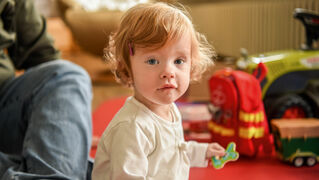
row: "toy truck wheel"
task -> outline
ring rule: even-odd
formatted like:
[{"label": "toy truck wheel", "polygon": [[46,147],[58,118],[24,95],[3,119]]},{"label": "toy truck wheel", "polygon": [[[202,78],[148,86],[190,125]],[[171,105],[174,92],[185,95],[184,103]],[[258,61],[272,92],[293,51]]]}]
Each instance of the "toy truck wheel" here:
[{"label": "toy truck wheel", "polygon": [[301,157],[296,157],[295,159],[294,157],[293,163],[295,167],[301,167],[303,165],[304,161],[305,160]]},{"label": "toy truck wheel", "polygon": [[311,107],[301,96],[294,94],[289,94],[278,98],[272,103],[271,110],[269,116],[271,119],[276,118],[298,118],[313,117],[313,113]]},{"label": "toy truck wheel", "polygon": [[314,166],[317,162],[315,157],[308,157],[306,161],[307,166]]}]

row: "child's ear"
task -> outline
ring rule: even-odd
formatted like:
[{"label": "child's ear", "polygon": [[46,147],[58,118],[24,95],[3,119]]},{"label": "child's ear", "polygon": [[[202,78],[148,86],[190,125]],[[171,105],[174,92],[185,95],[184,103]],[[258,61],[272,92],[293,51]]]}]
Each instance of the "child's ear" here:
[{"label": "child's ear", "polygon": [[130,87],[132,87],[134,83],[133,78],[130,76],[128,76],[127,79],[127,85]]},{"label": "child's ear", "polygon": [[133,84],[133,80],[132,77],[129,77],[128,79],[128,83],[131,84]]}]

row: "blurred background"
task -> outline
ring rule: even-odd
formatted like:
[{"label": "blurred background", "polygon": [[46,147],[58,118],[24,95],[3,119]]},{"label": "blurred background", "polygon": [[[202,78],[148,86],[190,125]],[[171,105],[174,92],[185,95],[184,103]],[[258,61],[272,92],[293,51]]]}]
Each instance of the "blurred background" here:
[{"label": "blurred background", "polygon": [[[240,56],[240,48],[245,48],[248,54],[256,54],[269,51],[285,49],[298,49],[305,40],[305,34],[303,26],[300,22],[293,18],[293,12],[295,8],[303,8],[314,11],[319,11],[319,1],[315,0],[178,0],[166,0],[169,2],[179,2],[186,6],[193,19],[193,22],[198,31],[206,35],[209,41],[215,48],[218,54],[218,58],[214,69],[210,73],[226,66],[233,67],[235,62]],[[133,91],[115,83],[113,77],[103,59],[103,49],[108,41],[108,35],[116,28],[123,13],[130,7],[138,3],[146,2],[152,0],[35,0],[36,5],[40,11],[47,19],[48,30],[55,40],[56,46],[60,49],[63,58],[74,62],[85,68],[89,73],[92,79],[94,96],[93,103],[93,110],[97,108],[99,104],[108,99],[120,96],[129,96]],[[209,100],[209,96],[207,78],[200,83],[191,85],[185,97],[189,101],[202,101]]]}]

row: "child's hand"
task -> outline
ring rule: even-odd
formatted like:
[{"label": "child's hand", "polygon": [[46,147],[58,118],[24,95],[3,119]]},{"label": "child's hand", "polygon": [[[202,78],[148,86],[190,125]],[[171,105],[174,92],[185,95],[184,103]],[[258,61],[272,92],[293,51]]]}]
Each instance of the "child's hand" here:
[{"label": "child's hand", "polygon": [[239,158],[239,154],[240,153],[236,152],[236,144],[234,142],[230,142],[227,147],[226,150],[225,154],[224,156],[220,158],[216,156],[213,156],[211,160],[214,168],[219,169],[223,167],[225,163],[227,163],[229,161],[235,161]]},{"label": "child's hand", "polygon": [[217,156],[221,157],[225,155],[225,150],[222,146],[217,143],[212,143],[208,145],[206,152],[206,158],[211,158],[213,156]]}]

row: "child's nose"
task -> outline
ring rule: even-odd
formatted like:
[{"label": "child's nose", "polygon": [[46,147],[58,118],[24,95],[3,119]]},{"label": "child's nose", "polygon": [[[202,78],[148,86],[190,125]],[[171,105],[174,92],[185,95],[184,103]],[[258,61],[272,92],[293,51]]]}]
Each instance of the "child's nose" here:
[{"label": "child's nose", "polygon": [[171,79],[169,78],[174,78],[175,77],[174,73],[170,68],[166,68],[161,74],[160,77],[163,79],[168,78]]}]

